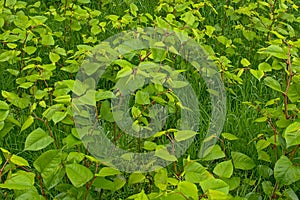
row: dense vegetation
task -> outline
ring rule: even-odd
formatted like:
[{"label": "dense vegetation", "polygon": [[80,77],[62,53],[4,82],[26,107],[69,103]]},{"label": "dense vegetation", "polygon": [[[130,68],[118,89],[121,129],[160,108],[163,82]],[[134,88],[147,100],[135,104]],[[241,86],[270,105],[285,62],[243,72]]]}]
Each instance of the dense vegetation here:
[{"label": "dense vegetation", "polygon": [[[0,0],[0,151],[0,199],[177,199],[287,199],[296,200],[300,194],[300,56],[300,21],[299,2],[291,0],[234,0],[230,1],[204,0],[99,0],[60,0],[36,1]],[[149,159],[138,155],[153,155]]]}]

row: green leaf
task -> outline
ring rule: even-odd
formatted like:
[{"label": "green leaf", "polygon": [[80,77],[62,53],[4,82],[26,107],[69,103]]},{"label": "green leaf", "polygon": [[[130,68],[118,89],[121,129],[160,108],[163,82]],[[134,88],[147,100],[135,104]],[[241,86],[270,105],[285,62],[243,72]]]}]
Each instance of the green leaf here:
[{"label": "green leaf", "polygon": [[61,151],[57,150],[49,150],[40,155],[34,162],[33,165],[37,171],[41,173],[43,177],[47,177],[52,176],[54,172],[55,172],[59,169],[59,165],[61,164],[62,159],[62,155]]},{"label": "green leaf", "polygon": [[2,101],[0,101],[0,110],[9,110],[9,106],[6,102]]},{"label": "green leaf", "polygon": [[37,129],[31,132],[27,137],[25,142],[25,146],[24,150],[29,151],[37,151],[42,149],[46,147],[54,141],[50,136],[45,133],[45,131],[40,128],[37,128]]},{"label": "green leaf", "polygon": [[241,61],[241,63],[243,66],[244,67],[248,67],[251,63],[245,58],[244,57]]},{"label": "green leaf", "polygon": [[265,84],[269,87],[276,91],[278,91],[282,93],[284,91],[282,91],[280,83],[278,81],[271,77],[268,77],[264,79]]},{"label": "green leaf", "polygon": [[174,133],[175,139],[178,142],[189,139],[193,137],[197,134],[198,134],[197,132],[190,130],[180,130],[182,131],[178,131]]},{"label": "green leaf", "polygon": [[59,61],[60,60],[60,56],[58,54],[51,52],[50,51],[49,58],[52,63],[55,63]]},{"label": "green leaf", "polygon": [[66,173],[72,184],[77,188],[82,186],[86,183],[93,178],[93,173],[86,167],[82,165],[75,163],[71,164],[66,165]]},{"label": "green leaf", "polygon": [[[232,198],[223,192],[217,190],[213,190],[209,189],[208,192],[208,199],[211,200],[227,200],[232,199]],[[235,197],[234,199],[236,199]]]},{"label": "green leaf", "polygon": [[22,126],[21,128],[21,132],[25,130],[30,127],[33,123],[34,121],[34,117],[30,116],[29,116]]},{"label": "green leaf", "polygon": [[208,147],[204,152],[203,157],[202,159],[206,161],[219,159],[225,157],[225,155],[220,146],[218,145],[213,145],[215,146]]},{"label": "green leaf", "polygon": [[186,196],[190,197],[195,200],[196,200],[200,199],[198,197],[198,191],[197,186],[193,183],[187,181],[183,181],[178,184],[178,190],[183,194]]},{"label": "green leaf", "polygon": [[34,184],[34,182],[35,174],[31,172],[27,172],[23,171],[20,170],[10,176],[11,177],[7,179],[4,184],[0,184],[0,188],[4,188],[12,190],[25,190],[32,189]]},{"label": "green leaf", "polygon": [[250,69],[250,72],[257,80],[258,78],[259,82],[264,75],[264,71],[260,70],[256,70]]},{"label": "green leaf", "polygon": [[260,151],[266,148],[270,145],[270,144],[271,143],[266,140],[260,139],[262,140],[260,140],[256,143],[256,147],[257,151]]},{"label": "green leaf", "polygon": [[135,96],[135,103],[138,104],[144,105],[149,104],[150,104],[150,101],[149,94],[145,92],[141,91],[137,91],[136,95]]},{"label": "green leaf", "polygon": [[213,171],[213,173],[219,176],[219,177],[230,178],[232,176],[233,172],[233,168],[232,161],[230,160],[226,161],[224,161],[220,163],[217,164]]},{"label": "green leaf", "polygon": [[202,189],[205,193],[209,191],[207,190],[216,190],[224,193],[227,194],[229,193],[229,185],[225,182],[223,180],[219,179],[212,178],[212,179],[205,180],[201,182],[200,181],[200,185]]},{"label": "green leaf", "polygon": [[122,177],[118,176],[113,181],[106,179],[103,177],[97,177],[94,182],[93,184],[96,188],[100,188],[106,190],[110,190],[115,191],[120,189],[124,186],[126,182]]},{"label": "green leaf", "polygon": [[101,168],[100,172],[97,174],[95,175],[98,176],[103,177],[117,175],[122,173],[118,170],[114,168],[108,167],[104,167],[102,168]]},{"label": "green leaf", "polygon": [[41,40],[42,45],[48,46],[56,44],[55,43],[55,42],[52,36],[50,35],[42,35],[42,42]]},{"label": "green leaf", "polygon": [[132,15],[136,17],[137,15],[138,8],[134,3],[130,3],[130,11]]},{"label": "green leaf", "polygon": [[38,49],[36,47],[32,46],[26,46],[24,49],[24,50],[28,55],[32,55],[34,53],[36,53],[34,52]]},{"label": "green leaf", "polygon": [[240,139],[234,135],[230,133],[222,133],[221,135],[226,139],[231,141]]},{"label": "green leaf", "polygon": [[131,74],[132,74],[132,68],[130,67],[126,67],[128,66],[125,67],[118,72],[116,78],[117,79],[128,76]]},{"label": "green leaf", "polygon": [[18,166],[29,166],[29,165],[28,161],[21,157],[16,155],[12,155],[12,157],[10,159],[11,162]]},{"label": "green leaf", "polygon": [[258,52],[264,54],[268,54],[277,58],[283,59],[287,59],[288,57],[287,52],[283,50],[280,46],[276,45],[270,45],[270,46],[264,49],[262,49]]},{"label": "green leaf", "polygon": [[6,0],[5,3],[6,8],[7,7],[11,7],[15,5],[17,2],[17,0]]},{"label": "green leaf", "polygon": [[157,149],[155,152],[155,156],[156,156],[165,160],[173,162],[178,160],[177,159],[174,155],[172,155],[170,154],[166,148],[160,148],[162,149]]},{"label": "green leaf", "polygon": [[58,111],[54,113],[51,119],[53,120],[54,124],[56,124],[61,121],[67,116],[67,112],[62,112]]},{"label": "green leaf", "polygon": [[200,163],[196,162],[191,162],[187,164],[184,169],[185,175],[185,180],[194,183],[198,183],[207,179],[213,178],[212,174],[211,174],[207,171],[205,167],[203,167]]},{"label": "green leaf", "polygon": [[155,150],[157,146],[157,144],[153,142],[149,141],[145,141],[144,143],[144,147],[143,148],[150,151]]},{"label": "green leaf", "polygon": [[164,168],[160,169],[155,175],[154,178],[154,182],[155,186],[159,188],[159,189],[163,191],[166,190],[168,182],[167,183],[168,177],[168,173],[166,169]]},{"label": "green leaf", "polygon": [[272,70],[272,66],[269,64],[265,62],[262,63],[261,62],[258,66],[258,69],[264,72],[271,72]]},{"label": "green leaf", "polygon": [[77,0],[77,2],[82,4],[86,4],[90,3],[90,0]]},{"label": "green leaf", "polygon": [[300,166],[294,166],[292,162],[285,156],[281,156],[279,160],[275,163],[274,170],[274,176],[276,180],[280,185],[281,186],[285,185],[289,185],[300,180]]},{"label": "green leaf", "polygon": [[140,173],[134,173],[130,174],[128,182],[129,186],[130,185],[138,183],[140,183],[144,182],[146,177],[145,176],[144,174]]},{"label": "green leaf", "polygon": [[244,154],[239,152],[231,152],[231,154],[233,161],[234,167],[237,169],[246,170],[250,170],[254,168],[255,167],[255,163],[254,162],[251,158]]},{"label": "green leaf", "polygon": [[129,196],[128,199],[141,200],[149,200],[149,199],[145,193],[143,188],[142,191],[140,193]]},{"label": "green leaf", "polygon": [[292,146],[299,145],[300,143],[300,124],[299,122],[295,122],[291,124],[286,128],[286,129],[284,133],[284,137],[286,141],[287,147],[287,148]]}]

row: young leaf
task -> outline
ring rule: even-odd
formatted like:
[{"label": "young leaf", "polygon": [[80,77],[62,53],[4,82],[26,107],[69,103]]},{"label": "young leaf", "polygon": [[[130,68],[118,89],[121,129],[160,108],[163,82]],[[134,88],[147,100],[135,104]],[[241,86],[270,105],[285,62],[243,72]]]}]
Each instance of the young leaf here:
[{"label": "young leaf", "polygon": [[25,142],[25,146],[24,150],[27,151],[37,151],[42,149],[46,147],[54,141],[50,136],[45,133],[45,131],[40,128],[37,128],[37,129],[31,132],[27,137]]},{"label": "young leaf", "polygon": [[10,161],[16,165],[21,166],[29,166],[29,165],[28,161],[21,157],[16,155],[12,155],[12,158],[11,156]]},{"label": "young leaf", "polygon": [[197,134],[198,134],[197,132],[190,130],[180,130],[182,131],[178,131],[174,133],[175,137],[175,140],[178,142],[189,139],[193,137]]},{"label": "young leaf", "polygon": [[22,126],[21,128],[21,132],[28,128],[33,124],[34,120],[35,119],[31,116],[29,116]]}]

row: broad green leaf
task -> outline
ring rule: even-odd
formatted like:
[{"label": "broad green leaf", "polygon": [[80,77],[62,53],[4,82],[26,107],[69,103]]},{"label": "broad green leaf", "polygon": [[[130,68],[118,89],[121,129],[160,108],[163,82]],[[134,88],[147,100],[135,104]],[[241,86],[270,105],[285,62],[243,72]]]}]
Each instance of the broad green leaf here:
[{"label": "broad green leaf", "polygon": [[155,150],[157,146],[157,144],[153,142],[149,141],[145,141],[144,143],[144,147],[143,148],[150,151]]},{"label": "broad green leaf", "polygon": [[133,3],[131,3],[130,6],[130,11],[132,15],[136,17],[137,15],[138,7]]},{"label": "broad green leaf", "polygon": [[61,121],[67,116],[67,112],[62,112],[58,111],[54,113],[52,117],[53,118],[51,118],[54,123],[55,124],[56,124]]},{"label": "broad green leaf", "polygon": [[224,161],[220,163],[217,164],[213,171],[213,173],[219,176],[219,177],[226,178],[230,178],[232,176],[233,172],[233,168],[232,161],[230,160],[226,161]]},{"label": "broad green leaf", "polygon": [[30,127],[33,123],[34,121],[34,117],[30,116],[29,116],[22,126],[21,128],[21,132],[25,130]]},{"label": "broad green leaf", "polygon": [[25,146],[24,150],[29,151],[37,151],[42,149],[46,147],[54,141],[50,136],[46,134],[44,130],[40,128],[37,128],[28,135],[25,142]]},{"label": "broad green leaf", "polygon": [[9,115],[9,110],[0,110],[0,121],[2,121],[6,120]]},{"label": "broad green leaf", "polygon": [[120,70],[117,74],[116,79],[117,79],[128,76],[133,72],[131,67],[124,67],[124,68]]},{"label": "broad green leaf", "polygon": [[268,54],[277,58],[283,59],[287,59],[288,58],[287,54],[288,53],[279,46],[277,45],[270,45],[270,46],[266,48],[259,51],[259,53],[266,54]]},{"label": "broad green leaf", "polygon": [[185,180],[194,183],[198,183],[207,179],[209,179],[213,177],[213,175],[208,172],[205,167],[203,167],[200,163],[196,162],[191,162],[187,164],[184,169],[185,175]]},{"label": "broad green leaf", "polygon": [[171,161],[172,162],[177,161],[177,158],[173,155],[170,154],[166,148],[160,148],[162,149],[157,149],[155,152],[155,156],[156,156],[167,161]]},{"label": "broad green leaf", "polygon": [[246,170],[250,170],[254,168],[255,167],[255,163],[254,162],[251,158],[244,154],[239,152],[231,152],[231,154],[233,161],[234,167],[237,169]]},{"label": "broad green leaf", "polygon": [[97,188],[102,188],[100,189],[115,191],[120,189],[124,186],[126,182],[123,177],[117,177],[112,181],[107,179],[103,177],[97,177],[94,182],[93,185]]},{"label": "broad green leaf", "polygon": [[299,122],[295,122],[291,124],[286,128],[286,129],[284,133],[284,137],[286,141],[287,147],[287,148],[292,146],[299,145],[300,143],[300,124]]},{"label": "broad green leaf", "polygon": [[0,184],[0,188],[4,188],[12,190],[25,190],[32,189],[34,185],[34,182],[35,174],[31,172],[26,172],[21,170],[11,175],[11,177],[7,179],[4,183],[5,184]]},{"label": "broad green leaf", "polygon": [[250,69],[250,72],[256,79],[261,80],[261,79],[264,75],[264,71],[260,70],[256,70]]},{"label": "broad green leaf", "polygon": [[15,200],[43,200],[45,199],[42,195],[38,195],[40,194],[35,190],[29,190],[27,191],[16,198]]},{"label": "broad green leaf", "polygon": [[249,59],[244,58],[241,60],[241,65],[242,63],[243,67],[248,67],[251,63],[247,60]]},{"label": "broad green leaf", "polygon": [[219,159],[225,157],[225,155],[220,146],[218,145],[213,145],[215,146],[208,147],[204,152],[203,157],[201,157],[201,159],[206,160],[206,161]]},{"label": "broad green leaf", "polygon": [[43,177],[48,177],[53,175],[54,174],[52,173],[57,171],[62,160],[62,155],[61,151],[57,150],[49,150],[40,155],[34,162],[33,165],[38,172],[42,174]]},{"label": "broad green leaf", "polygon": [[143,105],[150,104],[150,100],[149,95],[147,92],[139,91],[138,90],[135,96],[135,103]]},{"label": "broad green leaf", "polygon": [[186,196],[190,197],[195,200],[196,200],[200,199],[198,197],[198,191],[197,186],[193,183],[187,181],[183,181],[178,184],[178,190],[183,194]]},{"label": "broad green leaf", "polygon": [[159,170],[158,171],[155,175],[154,178],[154,182],[155,186],[159,188],[159,189],[164,191],[165,190],[166,190],[168,182],[167,183],[168,177],[168,173],[166,169],[164,168],[163,168]]},{"label": "broad green leaf", "polygon": [[114,168],[108,167],[104,167],[102,168],[101,168],[100,172],[97,174],[95,175],[98,176],[103,177],[117,175],[122,173],[118,170]]},{"label": "broad green leaf", "polygon": [[130,185],[138,183],[140,183],[144,182],[146,177],[145,176],[144,174],[140,173],[134,173],[130,174],[128,181],[129,186]]},{"label": "broad green leaf", "polygon": [[300,166],[296,166],[285,156],[281,156],[279,160],[275,163],[274,170],[274,176],[276,180],[280,185],[281,186],[285,185],[289,185],[300,180]]},{"label": "broad green leaf", "polygon": [[77,2],[82,4],[86,4],[90,3],[90,0],[77,0]]},{"label": "broad green leaf", "polygon": [[271,143],[266,140],[260,139],[262,140],[260,140],[256,143],[256,147],[257,151],[260,151],[266,148],[270,145],[270,144]]},{"label": "broad green leaf", "polygon": [[75,163],[71,164],[66,165],[66,173],[68,177],[74,186],[78,188],[79,187],[83,186],[86,183],[93,178],[93,173],[86,167],[82,165]]},{"label": "broad green leaf", "polygon": [[11,162],[18,166],[29,166],[29,165],[28,161],[21,157],[16,155],[12,155],[12,157],[10,159]]},{"label": "broad green leaf", "polygon": [[230,133],[222,133],[221,135],[226,139],[231,141],[240,139],[236,136]]},{"label": "broad green leaf", "polygon": [[60,60],[60,56],[58,54],[51,52],[50,51],[49,58],[52,63],[55,63],[59,61]]},{"label": "broad green leaf", "polygon": [[149,200],[149,199],[145,193],[143,188],[142,191],[140,193],[129,196],[128,199],[141,200]]},{"label": "broad green leaf", "polygon": [[272,70],[272,66],[269,64],[265,62],[263,62],[258,65],[258,69],[264,72],[271,72]]},{"label": "broad green leaf", "polygon": [[32,55],[34,53],[36,53],[34,52],[38,49],[36,47],[32,46],[26,46],[24,49],[24,50],[28,55]]},{"label": "broad green leaf", "polygon": [[9,110],[9,106],[6,102],[2,101],[0,101],[0,110]]},{"label": "broad green leaf", "polygon": [[238,177],[234,177],[230,178],[223,178],[221,179],[229,185],[229,190],[231,190],[229,191],[234,190],[240,186],[240,181],[241,183],[240,179],[242,178]]},{"label": "broad green leaf", "polygon": [[6,0],[5,3],[6,8],[7,7],[11,7],[15,5],[17,2],[17,0]]},{"label": "broad green leaf", "polygon": [[42,45],[48,46],[56,44],[55,43],[55,42],[52,36],[50,35],[42,35],[42,42],[41,40]]},{"label": "broad green leaf", "polygon": [[261,150],[257,152],[258,154],[258,160],[262,160],[267,162],[271,162],[271,158],[269,154],[266,152]]},{"label": "broad green leaf", "polygon": [[208,190],[217,190],[226,194],[230,193],[229,192],[229,185],[225,182],[223,180],[219,179],[212,178],[212,179],[205,180],[201,182],[200,181],[200,185],[202,189],[204,192],[208,192]]},{"label": "broad green leaf", "polygon": [[178,131],[174,133],[175,139],[178,142],[189,139],[193,137],[197,134],[198,134],[197,132],[190,130],[181,130],[179,131]]},{"label": "broad green leaf", "polygon": [[265,84],[269,87],[276,91],[283,92],[281,88],[281,86],[279,82],[273,78],[272,77],[268,77],[264,79]]},{"label": "broad green leaf", "polygon": [[185,13],[181,16],[181,20],[183,20],[187,25],[192,26],[194,23],[196,19],[196,18],[193,14],[193,12],[189,11]]},{"label": "broad green leaf", "polygon": [[[232,199],[232,198],[223,192],[218,190],[213,190],[209,189],[208,192],[208,199],[211,200],[227,200]],[[234,199],[236,199],[235,197]]]}]

